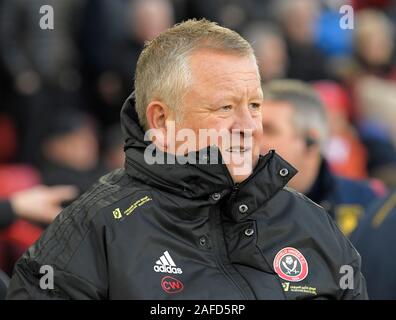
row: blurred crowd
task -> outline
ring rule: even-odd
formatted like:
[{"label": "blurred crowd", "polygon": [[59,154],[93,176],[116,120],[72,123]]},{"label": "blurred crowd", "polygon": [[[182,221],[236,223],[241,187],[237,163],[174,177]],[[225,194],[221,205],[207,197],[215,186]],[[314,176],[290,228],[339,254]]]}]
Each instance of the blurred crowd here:
[{"label": "blurred crowd", "polygon": [[[0,0],[0,197],[9,199],[23,191],[39,185],[53,186],[68,185],[75,187],[80,195],[102,175],[123,165],[124,160],[122,135],[119,123],[119,114],[123,101],[132,93],[135,65],[145,41],[152,39],[169,26],[189,18],[206,18],[239,32],[254,46],[264,87],[275,79],[297,79],[308,83],[320,98],[325,108],[325,125],[329,129],[327,140],[320,144],[321,160],[316,177],[308,178],[310,186],[299,189],[325,207],[330,207],[341,228],[348,236],[353,233],[373,203],[373,216],[383,206],[379,201],[386,201],[390,213],[396,205],[396,200],[390,194],[396,187],[396,1],[390,0],[101,0]],[[14,261],[38,237],[45,226],[41,218],[15,214],[25,220],[15,219],[0,231],[0,267],[10,275]],[[45,4],[54,7],[54,30],[42,30],[39,25],[40,7]],[[354,9],[353,29],[340,29],[340,7],[346,4],[352,5]],[[339,198],[327,197],[330,176],[342,178]],[[366,194],[353,187],[355,181],[366,185]],[[315,132],[308,136],[307,145],[316,141]],[[307,177],[312,170],[300,170],[303,177]],[[70,201],[70,197],[59,198],[63,205]],[[29,197],[28,205],[34,206],[34,197]],[[335,204],[345,204],[342,208],[334,208]],[[55,209],[53,217],[60,211]]]}]

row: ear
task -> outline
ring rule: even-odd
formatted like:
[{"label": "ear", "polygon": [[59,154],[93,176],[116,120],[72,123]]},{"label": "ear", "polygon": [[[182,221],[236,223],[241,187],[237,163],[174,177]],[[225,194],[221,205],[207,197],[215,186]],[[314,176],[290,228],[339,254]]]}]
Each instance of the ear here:
[{"label": "ear", "polygon": [[160,101],[155,100],[150,102],[146,109],[146,113],[147,123],[155,144],[163,150],[166,150],[167,144],[166,138],[167,130],[166,121],[170,119],[170,110],[168,106],[164,103]]},{"label": "ear", "polygon": [[147,107],[146,110],[147,124],[148,122],[149,129],[160,129],[165,127],[165,123],[167,118],[169,115],[169,107],[164,103],[160,101],[151,101]]}]

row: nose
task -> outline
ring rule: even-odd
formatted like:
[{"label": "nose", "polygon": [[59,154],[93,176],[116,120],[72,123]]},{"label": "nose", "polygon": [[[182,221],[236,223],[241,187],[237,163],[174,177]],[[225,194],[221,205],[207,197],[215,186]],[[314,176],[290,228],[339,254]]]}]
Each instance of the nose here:
[{"label": "nose", "polygon": [[235,132],[239,132],[241,136],[248,135],[252,135],[258,131],[260,129],[261,125],[261,117],[253,117],[251,111],[250,111],[248,106],[241,108],[239,112],[235,114],[235,118],[233,123],[232,130]]}]

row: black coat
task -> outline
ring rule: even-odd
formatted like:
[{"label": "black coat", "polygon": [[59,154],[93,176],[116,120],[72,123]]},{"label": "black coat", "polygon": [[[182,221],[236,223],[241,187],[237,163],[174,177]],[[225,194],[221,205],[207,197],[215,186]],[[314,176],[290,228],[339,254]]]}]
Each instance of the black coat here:
[{"label": "black coat", "polygon": [[396,275],[394,271],[396,267],[396,261],[393,246],[396,240],[396,191],[394,191],[386,197],[374,203],[364,216],[355,233],[352,234],[351,239],[361,253],[363,260],[362,269],[367,280],[367,288],[371,299],[376,300],[396,300]]},{"label": "black coat", "polygon": [[[252,175],[240,184],[234,184],[224,164],[150,165],[145,162],[143,156],[146,145],[130,100],[123,107],[121,117],[127,138],[125,147],[127,158],[125,167],[103,177],[86,193],[66,209],[17,263],[8,294],[8,299],[46,299],[50,298],[93,299],[283,299],[310,298],[357,299],[367,298],[365,282],[360,272],[360,256],[323,209],[303,196],[283,187],[297,171],[273,152],[261,157]],[[354,270],[353,289],[342,289],[339,285],[340,267],[349,264]],[[45,264],[54,269],[54,289],[40,289],[40,269]]]}]

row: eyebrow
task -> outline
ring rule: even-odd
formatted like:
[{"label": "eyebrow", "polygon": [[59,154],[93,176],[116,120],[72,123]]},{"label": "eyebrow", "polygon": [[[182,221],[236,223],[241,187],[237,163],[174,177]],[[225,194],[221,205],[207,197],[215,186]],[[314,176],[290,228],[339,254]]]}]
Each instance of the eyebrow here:
[{"label": "eyebrow", "polygon": [[[214,103],[210,103],[211,105],[213,104],[217,105],[222,100],[236,101],[240,99],[239,95],[235,95],[234,90],[230,89],[220,91],[222,92],[219,96],[215,98],[215,102]],[[255,89],[253,89],[249,91],[249,100],[251,99],[255,99],[262,100],[263,98],[263,94],[260,86]]]}]

